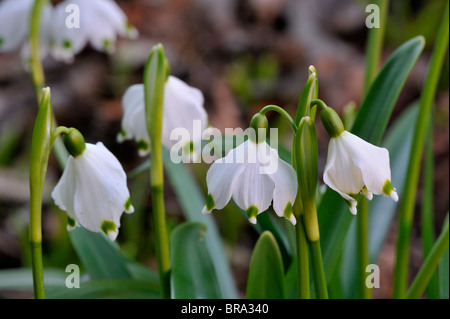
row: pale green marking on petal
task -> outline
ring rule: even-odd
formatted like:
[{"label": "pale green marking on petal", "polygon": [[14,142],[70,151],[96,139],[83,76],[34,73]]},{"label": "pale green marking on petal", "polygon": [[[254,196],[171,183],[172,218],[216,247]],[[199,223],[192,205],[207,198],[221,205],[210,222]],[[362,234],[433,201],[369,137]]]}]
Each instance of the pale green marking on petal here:
[{"label": "pale green marking on petal", "polygon": [[129,197],[125,203],[125,204],[124,206],[126,211],[130,211],[129,210],[132,205],[132,203],[130,197]]},{"label": "pale green marking on petal", "polygon": [[289,201],[286,206],[283,213],[286,218],[288,219],[292,216],[293,212],[293,210],[292,203]]},{"label": "pale green marking on petal", "polygon": [[112,41],[109,39],[104,39],[103,42],[103,46],[104,50],[108,52],[112,50]]},{"label": "pale green marking on petal", "polygon": [[142,140],[138,140],[140,141],[137,141],[137,145],[138,149],[144,151],[148,151],[149,147],[149,145],[146,141]]},{"label": "pale green marking on petal", "polygon": [[124,139],[127,135],[127,134],[122,128],[119,133]]},{"label": "pale green marking on petal", "polygon": [[101,229],[107,236],[110,231],[112,232],[115,232],[116,230],[116,224],[114,222],[106,220],[104,220],[101,225]]},{"label": "pale green marking on petal", "polygon": [[246,210],[248,218],[251,219],[253,218],[256,219],[257,213],[258,215],[259,209],[255,206],[253,205],[251,206]]},{"label": "pale green marking on petal", "polygon": [[76,223],[74,219],[69,216],[67,216],[67,224],[72,228],[74,228],[76,225]]},{"label": "pale green marking on petal", "polygon": [[207,210],[210,211],[215,207],[215,202],[211,193],[209,193],[207,197],[206,206]]},{"label": "pale green marking on petal", "polygon": [[386,181],[382,189],[384,195],[389,196],[390,196],[391,192],[396,190],[394,188],[392,185],[390,180],[386,180]]},{"label": "pale green marking on petal", "polygon": [[72,44],[70,40],[66,39],[63,41],[63,45],[64,49],[67,49],[68,50],[72,48]]}]

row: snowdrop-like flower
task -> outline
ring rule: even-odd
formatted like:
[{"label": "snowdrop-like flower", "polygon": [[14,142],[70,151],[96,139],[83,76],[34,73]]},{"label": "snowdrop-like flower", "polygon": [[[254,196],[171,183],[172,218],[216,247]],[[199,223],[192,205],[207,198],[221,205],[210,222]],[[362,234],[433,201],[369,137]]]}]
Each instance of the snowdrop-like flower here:
[{"label": "snowdrop-like flower", "polygon": [[[268,209],[273,199],[273,208],[278,216],[288,218],[295,226],[296,220],[293,214],[292,206],[296,197],[298,184],[295,171],[290,165],[279,158],[276,150],[272,148],[265,142],[256,143],[250,139],[230,151],[225,157],[217,160],[212,164],[207,173],[208,198],[202,214],[209,214],[214,209],[222,209],[232,198],[240,208],[246,211],[250,222],[256,224],[256,215]],[[277,161],[277,170],[268,170],[267,163]]]},{"label": "snowdrop-like flower", "polygon": [[[0,52],[10,52],[22,48],[21,54],[25,61],[29,58],[29,48],[27,38],[29,34],[30,21],[34,0],[5,0],[0,3]],[[40,20],[40,54],[42,59],[48,54],[50,46],[50,38],[51,32],[50,27],[50,23],[52,15],[52,6],[47,2],[42,9]]]},{"label": "snowdrop-like flower", "polygon": [[79,155],[68,148],[69,152],[76,156],[70,156],[67,163],[62,176],[52,193],[52,197],[59,208],[67,212],[68,216],[68,230],[72,230],[80,225],[93,232],[103,232],[112,240],[116,239],[120,225],[120,218],[123,212],[131,213],[135,210],[131,204],[129,191],[126,182],[126,175],[121,165],[114,155],[100,142],[96,144],[85,143],[85,148]]},{"label": "snowdrop-like flower", "polygon": [[[138,36],[138,31],[130,25],[125,14],[115,2],[111,0],[64,0],[55,7],[53,18],[53,48],[52,53],[55,58],[69,62],[73,60],[74,55],[78,54],[89,42],[96,50],[111,53],[115,50],[115,44],[117,35],[134,39]],[[70,17],[66,10],[71,5],[76,5],[79,9],[79,27],[68,27],[67,23],[71,24],[76,21],[70,21]]]},{"label": "snowdrop-like flower", "polygon": [[[207,125],[207,114],[203,106],[204,99],[201,91],[188,85],[179,79],[173,76],[169,76],[164,88],[163,116],[162,127],[162,143],[168,150],[177,143],[182,143],[188,146],[191,144],[201,143],[201,135]],[[118,143],[128,139],[135,139],[138,145],[139,153],[142,156],[148,154],[150,147],[150,140],[146,122],[144,96],[144,84],[135,84],[128,88],[123,97],[122,102],[123,112],[122,129],[117,137]],[[190,139],[179,141],[171,138],[172,131],[178,128],[182,128],[188,131]],[[194,134],[194,121],[198,121],[200,134]],[[188,148],[193,151],[192,147]]]},{"label": "snowdrop-like flower", "polygon": [[391,182],[391,175],[389,157],[389,153],[387,149],[375,146],[367,142],[355,135],[343,129],[343,125],[336,113],[328,107],[321,111],[321,115],[322,121],[325,127],[330,134],[331,138],[328,149],[328,155],[323,177],[326,184],[341,195],[346,200],[352,215],[357,213],[357,203],[355,198],[360,192],[369,200],[373,199],[373,194],[391,197],[394,201],[398,201],[398,196]]}]

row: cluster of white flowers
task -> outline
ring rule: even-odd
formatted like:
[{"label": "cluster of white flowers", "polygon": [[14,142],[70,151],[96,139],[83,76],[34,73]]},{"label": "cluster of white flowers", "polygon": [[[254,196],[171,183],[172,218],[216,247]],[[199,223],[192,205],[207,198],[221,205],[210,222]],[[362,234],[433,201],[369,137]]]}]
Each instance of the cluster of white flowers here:
[{"label": "cluster of white flowers", "polygon": [[[71,62],[75,56],[88,44],[97,50],[109,53],[114,52],[117,35],[135,39],[138,35],[138,31],[130,25],[126,16],[117,4],[111,0],[65,0],[52,7],[51,2],[46,2],[41,12],[39,33],[40,39],[40,55],[42,59],[50,53],[55,59],[67,62]],[[0,52],[14,51],[21,48],[22,57],[26,62],[29,57],[29,48],[27,37],[29,33],[30,21],[34,0],[5,0],[0,3]],[[77,7],[76,11],[70,11]]]},{"label": "cluster of white flowers", "polygon": [[[277,216],[288,218],[293,225],[297,222],[292,208],[297,196],[298,185],[296,173],[291,165],[280,159],[277,151],[265,142],[257,142],[249,139],[212,164],[207,174],[208,198],[202,213],[209,214],[214,209],[222,209],[233,198],[237,205],[246,212],[251,223],[257,223],[257,215],[267,210],[272,203]],[[83,139],[82,152],[71,155],[61,178],[52,194],[56,204],[68,213],[68,230],[80,225],[92,231],[103,232],[113,241],[117,236],[122,212],[133,213],[133,208],[126,182],[126,174],[116,157],[101,144],[85,144]],[[40,36],[41,58],[50,53],[58,60],[69,61],[89,43],[98,51],[113,52],[117,35],[132,38],[137,37],[137,30],[130,25],[125,15],[115,2],[110,0],[65,0],[53,6],[47,1],[41,13]],[[352,214],[356,214],[356,196],[361,193],[370,200],[374,194],[388,196],[397,202],[398,196],[392,185],[388,150],[370,144],[341,128],[338,133],[332,133],[323,178],[324,182],[346,200]],[[201,91],[172,76],[168,76],[164,90],[162,134],[162,144],[169,149],[176,143],[170,137],[175,128],[185,128],[193,137],[194,121],[200,122],[202,133],[206,128],[209,120],[203,106],[204,100]],[[6,0],[0,3],[0,52],[16,50],[22,45],[22,53],[26,58],[29,53],[26,39],[34,0]],[[127,139],[136,139],[140,155],[145,155],[151,150],[145,111],[144,84],[134,84],[126,91],[122,100],[123,112],[122,129],[117,138],[120,143]],[[68,11],[75,4],[79,10],[79,27],[68,27]],[[262,153],[270,157],[271,162],[276,161],[278,170],[268,172],[258,156],[250,156]],[[183,140],[184,145],[190,150],[189,156],[195,156],[193,146],[202,140]],[[257,161],[248,161],[252,157]]]}]

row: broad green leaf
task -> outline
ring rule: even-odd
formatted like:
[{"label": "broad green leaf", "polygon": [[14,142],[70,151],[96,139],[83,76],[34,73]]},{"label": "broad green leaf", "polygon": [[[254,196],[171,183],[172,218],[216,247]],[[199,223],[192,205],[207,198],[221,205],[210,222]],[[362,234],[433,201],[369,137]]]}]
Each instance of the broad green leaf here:
[{"label": "broad green leaf", "polygon": [[249,299],[285,299],[284,273],[283,264],[280,251],[277,242],[274,237],[269,231],[265,231],[260,236],[254,248],[251,260],[250,265],[246,296]]},{"label": "broad green leaf", "polygon": [[156,299],[160,298],[159,286],[149,282],[132,279],[105,279],[103,280],[96,280],[85,282],[81,282],[79,288],[72,288],[70,289],[66,287],[60,288],[51,288],[47,289],[47,298],[52,299],[97,299],[102,298],[125,299]]},{"label": "broad green leaf", "polygon": [[126,265],[125,260],[116,246],[102,233],[95,233],[80,227],[69,233],[73,246],[84,266],[92,279],[107,279],[132,278],[132,276]]},{"label": "broad green leaf", "polygon": [[206,244],[208,240],[206,236],[207,229],[205,225],[200,223],[188,222],[179,226],[173,231],[170,241],[171,251],[170,257],[172,266],[170,278],[172,298],[179,299],[205,299],[207,298],[216,299],[223,298],[218,280],[221,276],[221,273],[217,273]]},{"label": "broad green leaf", "polygon": [[[402,114],[393,124],[381,145],[389,150],[392,182],[395,186],[400,198],[402,194],[407,172],[407,163],[412,141],[414,128],[410,123],[414,123],[418,113],[418,103],[415,103],[402,113]],[[369,207],[369,249],[371,262],[376,263],[394,217],[398,203],[386,198],[382,196],[374,196]],[[343,281],[344,289],[347,297],[352,298],[356,297],[356,262],[357,258],[356,253],[356,222],[353,221],[346,238],[342,261],[341,274]]]},{"label": "broad green leaf", "polygon": [[201,212],[206,200],[198,184],[189,170],[187,166],[181,163],[177,165],[169,161],[165,163],[165,167],[168,178],[174,190],[178,200],[183,210],[184,215],[188,221],[202,223],[206,225],[205,241],[206,247],[212,260],[216,273],[221,275],[217,278],[221,291],[221,295],[225,298],[237,298],[237,291],[223,244],[218,230],[214,220],[213,216],[203,216]]},{"label": "broad green leaf", "polygon": [[[22,291],[33,291],[33,283],[32,272],[31,268],[19,268],[15,269],[6,269],[0,270],[0,291],[4,290],[15,291],[19,290]],[[65,287],[65,281],[68,274],[61,270],[57,269],[44,269],[44,281],[46,288],[53,287]]]},{"label": "broad green leaf", "polygon": [[[396,101],[407,78],[407,77],[424,47],[424,41],[422,37],[417,37],[408,41],[396,50],[387,61],[371,86],[358,114],[352,129],[352,133],[375,145],[379,144],[383,135]],[[347,232],[353,219],[344,201],[337,193],[330,189],[328,189],[321,201],[318,210],[318,215],[320,228],[322,248],[326,278],[330,279],[340,255]]]}]

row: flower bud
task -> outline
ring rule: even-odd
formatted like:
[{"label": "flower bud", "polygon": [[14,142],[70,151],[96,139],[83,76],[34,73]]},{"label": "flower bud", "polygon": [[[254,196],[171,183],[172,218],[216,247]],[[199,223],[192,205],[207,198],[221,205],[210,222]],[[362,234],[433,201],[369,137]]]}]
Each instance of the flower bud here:
[{"label": "flower bud", "polygon": [[253,142],[258,143],[264,142],[266,139],[266,135],[268,127],[268,121],[265,115],[259,114],[261,113],[256,113],[253,117],[250,123],[250,127],[253,131],[254,132],[250,132],[249,137]]},{"label": "flower bud", "polygon": [[326,130],[331,137],[337,137],[341,135],[344,131],[344,126],[338,114],[332,108],[328,107],[323,107],[320,113],[320,117],[323,125]]},{"label": "flower bud", "polygon": [[78,130],[74,128],[70,128],[68,132],[63,136],[63,141],[65,146],[67,150],[70,154],[71,155],[76,158],[82,154],[86,148],[86,146],[85,141],[83,136]]}]

